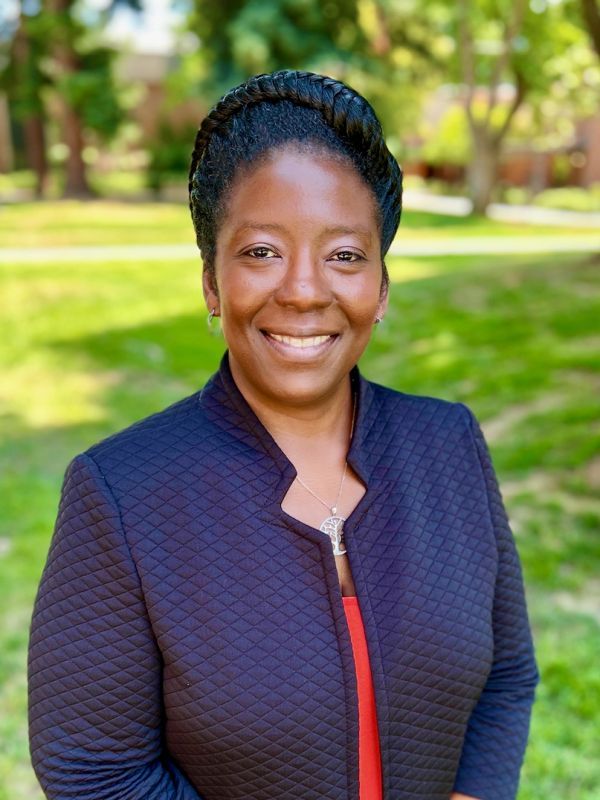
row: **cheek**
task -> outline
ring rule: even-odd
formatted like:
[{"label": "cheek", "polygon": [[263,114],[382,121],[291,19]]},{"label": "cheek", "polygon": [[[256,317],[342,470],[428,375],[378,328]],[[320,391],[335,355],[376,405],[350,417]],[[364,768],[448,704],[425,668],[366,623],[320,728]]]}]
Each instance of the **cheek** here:
[{"label": "cheek", "polygon": [[251,321],[255,314],[266,302],[271,292],[272,286],[264,279],[257,279],[256,275],[248,271],[224,267],[218,280],[221,313],[224,324],[239,325]]},{"label": "cheek", "polygon": [[361,325],[370,326],[377,312],[380,303],[381,293],[381,288],[380,279],[364,281],[346,293],[344,304],[347,316],[351,319],[354,324]]}]

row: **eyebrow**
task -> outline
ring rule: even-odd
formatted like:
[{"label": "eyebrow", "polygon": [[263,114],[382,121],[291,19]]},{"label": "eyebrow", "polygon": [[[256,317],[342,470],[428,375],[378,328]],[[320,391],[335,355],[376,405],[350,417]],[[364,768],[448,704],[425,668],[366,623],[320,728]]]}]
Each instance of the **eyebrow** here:
[{"label": "eyebrow", "polygon": [[[322,233],[325,235],[354,235],[363,236],[370,244],[371,238],[371,231],[367,228],[359,226],[355,227],[344,225],[327,226]],[[286,233],[285,226],[274,223],[262,223],[251,221],[245,221],[236,229],[235,233],[238,234],[248,231],[262,230],[271,231],[278,233]]]}]

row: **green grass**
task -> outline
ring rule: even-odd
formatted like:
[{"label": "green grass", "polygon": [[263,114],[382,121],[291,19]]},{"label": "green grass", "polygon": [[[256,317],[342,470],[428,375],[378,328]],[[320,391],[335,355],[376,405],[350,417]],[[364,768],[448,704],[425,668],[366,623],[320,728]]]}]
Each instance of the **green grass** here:
[{"label": "green grass", "polygon": [[[0,247],[40,247],[96,245],[159,244],[194,244],[194,234],[187,203],[140,203],[115,200],[94,200],[83,203],[76,201],[49,201],[41,203],[22,203],[0,206]],[[502,223],[482,217],[453,217],[414,211],[404,211],[397,241],[420,239],[470,237],[481,235],[520,236],[528,235],[593,237],[589,230],[583,230]]]},{"label": "green grass", "polygon": [[[599,800],[600,764],[595,756],[600,738],[600,583],[598,570],[600,563],[600,336],[600,262],[587,255],[561,255],[557,257],[524,256],[388,259],[393,283],[389,313],[375,332],[361,367],[367,377],[406,391],[464,401],[475,411],[486,433],[522,559],[542,681],[538,689],[519,800]],[[0,478],[3,500],[0,535],[0,578],[2,590],[0,652],[0,800],[42,800],[29,764],[27,747],[25,663],[29,617],[55,518],[63,472],[69,459],[95,441],[197,389],[216,368],[224,343],[207,333],[199,265],[189,259],[167,263],[130,261],[87,264],[1,265],[0,278],[5,335],[0,339],[1,403]],[[27,232],[41,244],[135,242],[154,235],[157,241],[191,241],[187,210],[171,206],[102,205],[60,206],[66,212],[56,219],[56,206],[47,204],[0,209],[0,243],[15,245]],[[465,220],[445,227],[463,236]],[[415,231],[424,221],[413,217]]]},{"label": "green grass", "polygon": [[43,247],[92,245],[167,244],[194,243],[194,233],[189,211],[184,204],[156,203],[142,204],[111,200],[94,200],[89,202],[71,201],[50,201],[42,203],[21,203],[0,207],[0,247]]}]

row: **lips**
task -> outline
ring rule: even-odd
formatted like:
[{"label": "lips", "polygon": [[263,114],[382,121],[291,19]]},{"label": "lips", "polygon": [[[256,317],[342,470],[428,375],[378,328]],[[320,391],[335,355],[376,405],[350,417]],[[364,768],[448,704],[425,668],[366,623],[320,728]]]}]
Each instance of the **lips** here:
[{"label": "lips", "polygon": [[279,350],[292,351],[319,351],[326,348],[337,338],[337,334],[317,334],[295,335],[271,332],[263,330],[262,332],[268,341]]}]

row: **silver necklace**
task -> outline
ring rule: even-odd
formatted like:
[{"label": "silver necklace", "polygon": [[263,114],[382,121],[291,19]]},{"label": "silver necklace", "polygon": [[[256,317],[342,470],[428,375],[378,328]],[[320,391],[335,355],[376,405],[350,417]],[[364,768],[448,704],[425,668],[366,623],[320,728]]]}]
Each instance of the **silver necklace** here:
[{"label": "silver necklace", "polygon": [[[321,524],[319,530],[328,536],[332,543],[334,555],[343,555],[348,551],[341,549],[343,545],[343,525],[347,518],[339,516],[337,512],[347,471],[347,461],[345,461],[343,472],[336,500],[332,506],[320,497],[297,475],[296,479],[300,484],[307,491],[327,508],[332,513]],[[353,410],[350,437],[351,443],[354,429],[356,409],[356,397],[353,404]]]}]

